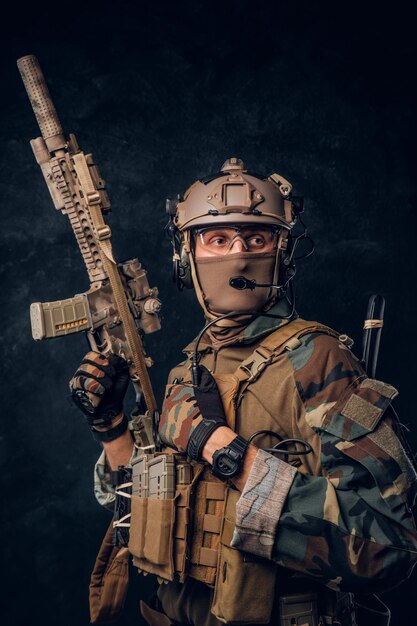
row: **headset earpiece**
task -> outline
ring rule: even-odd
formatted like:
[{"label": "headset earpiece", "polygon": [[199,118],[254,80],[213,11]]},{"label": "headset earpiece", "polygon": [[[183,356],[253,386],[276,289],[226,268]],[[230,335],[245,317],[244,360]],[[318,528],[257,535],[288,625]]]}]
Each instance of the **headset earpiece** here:
[{"label": "headset earpiece", "polygon": [[169,221],[166,227],[166,232],[171,241],[173,249],[173,270],[172,277],[178,288],[181,292],[185,288],[193,289],[193,285],[189,255],[184,248],[183,236],[174,222],[174,218],[176,214],[178,204],[181,200],[180,196],[176,199],[166,199],[166,211],[169,216]]},{"label": "headset earpiece", "polygon": [[190,260],[189,255],[184,248],[183,243],[181,243],[180,250],[178,265],[178,274],[177,285],[181,291],[184,287],[191,290],[194,287],[192,277]]}]

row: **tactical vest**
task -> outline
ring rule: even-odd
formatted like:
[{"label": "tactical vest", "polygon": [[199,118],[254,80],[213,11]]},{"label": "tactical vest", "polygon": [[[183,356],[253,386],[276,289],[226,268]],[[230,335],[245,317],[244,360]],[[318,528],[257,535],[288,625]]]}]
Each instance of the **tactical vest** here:
[{"label": "tactical vest", "polygon": [[[190,543],[187,549],[187,575],[214,588],[212,612],[223,623],[258,624],[269,622],[276,592],[276,579],[278,567],[274,562],[247,554],[230,547],[233,530],[235,526],[235,509],[240,493],[214,476],[206,464],[195,485],[191,504],[193,509]],[[323,333],[345,341],[336,331],[318,323],[298,319],[283,325],[259,341],[252,353],[242,361],[232,374],[213,374],[221,395],[229,428],[239,433],[242,425],[237,423],[237,416],[245,393],[264,373],[274,363],[287,351],[293,350],[300,346],[302,336],[312,333]],[[267,423],[264,415],[260,409],[256,415],[251,416],[251,427],[254,431],[273,428],[273,424]],[[191,381],[189,361],[174,369],[180,381],[186,384]],[[185,537],[185,525],[181,523],[174,530],[175,536]],[[300,465],[301,471],[309,471]],[[182,578],[183,572],[176,572]],[[182,512],[179,517],[184,518]]]},{"label": "tactical vest", "polygon": [[[230,542],[234,526],[235,514],[235,504],[240,494],[233,488],[227,488],[222,481],[214,477],[207,466],[197,487],[195,505],[194,524],[189,575],[209,585],[215,585],[218,562],[218,551],[220,543],[227,546]],[[237,413],[244,394],[250,385],[254,384],[270,365],[276,361],[286,351],[293,350],[301,345],[300,338],[307,334],[320,332],[338,338],[339,334],[328,327],[315,322],[297,319],[282,326],[262,339],[251,354],[238,367],[233,374],[213,374],[222,398],[228,426],[240,434],[236,422]],[[251,417],[253,431],[268,429],[271,425],[265,423],[265,417],[260,410],[258,415]],[[269,581],[268,589],[271,585],[275,566],[271,563],[264,563],[263,568]],[[259,573],[252,564],[249,569],[254,571],[254,585],[265,588],[266,581],[259,586]],[[183,383],[190,382],[189,363],[184,365]],[[225,516],[225,500],[228,504]],[[223,538],[221,543],[221,531]]]}]

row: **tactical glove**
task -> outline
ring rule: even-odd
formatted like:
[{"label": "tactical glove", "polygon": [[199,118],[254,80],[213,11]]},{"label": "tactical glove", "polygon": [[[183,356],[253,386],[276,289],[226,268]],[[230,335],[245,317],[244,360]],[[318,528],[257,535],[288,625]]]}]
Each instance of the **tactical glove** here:
[{"label": "tactical glove", "polygon": [[168,386],[168,391],[163,404],[159,428],[160,437],[163,442],[181,452],[186,452],[191,459],[201,460],[202,451],[207,441],[211,435],[218,427],[227,425],[222,401],[214,378],[204,366],[201,366],[201,380],[199,385],[195,387],[190,384],[175,383]]},{"label": "tactical glove", "polygon": [[79,407],[86,417],[87,421],[92,428],[93,436],[101,441],[110,441],[121,435],[127,429],[127,417],[119,418],[117,426],[114,424],[115,420],[123,411],[123,400],[130,380],[128,364],[125,360],[114,354],[105,355],[91,351],[84,358],[69,384],[73,401]]}]

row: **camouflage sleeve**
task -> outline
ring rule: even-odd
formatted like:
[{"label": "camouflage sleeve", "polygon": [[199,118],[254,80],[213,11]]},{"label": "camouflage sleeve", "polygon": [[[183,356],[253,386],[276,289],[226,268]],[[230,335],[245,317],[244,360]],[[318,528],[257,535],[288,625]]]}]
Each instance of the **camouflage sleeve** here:
[{"label": "camouflage sleeve", "polygon": [[[114,489],[111,483],[111,470],[107,462],[107,460],[104,449],[94,467],[94,494],[99,504],[112,511],[115,499]],[[136,458],[140,451],[138,447],[135,445],[129,463],[129,467],[133,461]]]},{"label": "camouflage sleeve", "polygon": [[389,385],[366,378],[352,354],[332,338],[322,335],[311,335],[303,339],[301,347],[289,354],[294,370],[296,392],[302,400],[303,418],[321,439],[321,475],[306,475],[263,452],[259,453],[236,509],[236,527],[232,542],[234,547],[275,560],[281,565],[312,577],[334,589],[366,593],[381,592],[398,584],[409,575],[417,559],[417,534],[410,508],[415,495],[416,473],[396,431],[389,406],[397,391]]}]

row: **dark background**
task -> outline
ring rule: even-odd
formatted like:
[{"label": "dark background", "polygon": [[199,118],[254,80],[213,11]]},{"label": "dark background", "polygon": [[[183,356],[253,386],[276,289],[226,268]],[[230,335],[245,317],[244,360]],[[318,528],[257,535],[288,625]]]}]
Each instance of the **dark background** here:
[{"label": "dark background", "polygon": [[[159,400],[169,368],[179,359],[181,348],[201,326],[201,315],[192,293],[177,294],[170,280],[170,249],[163,236],[165,198],[182,191],[196,178],[217,170],[228,156],[240,156],[251,169],[262,172],[279,171],[306,197],[306,220],[316,243],[316,255],[299,265],[296,281],[298,309],[303,317],[317,319],[353,336],[360,354],[361,325],[370,293],[381,292],[388,302],[378,376],[401,388],[397,406],[416,443],[414,350],[416,230],[415,147],[416,143],[415,48],[410,3],[376,4],[289,2],[182,3],[157,1],[151,2],[17,4],[2,23],[1,200],[2,391],[3,415],[0,442],[2,489],[1,544],[4,581],[1,619],[4,624],[88,625],[87,591],[90,571],[110,515],[96,504],[92,491],[92,468],[100,450],[68,399],[68,382],[87,346],[82,335],[43,343],[32,341],[28,312],[30,302],[60,299],[88,289],[86,275],[67,220],[54,210],[28,142],[39,133],[14,61],[21,55],[37,54],[65,129],[76,134],[83,149],[93,152],[107,183],[114,211],[110,218],[116,259],[138,256],[160,290],[164,305],[163,332],[149,338],[148,347],[156,363],[151,373]],[[393,610],[393,625],[412,622],[414,578],[384,597]],[[140,623],[136,607],[140,588],[148,590],[152,583],[134,573],[127,608],[119,624]]]}]

